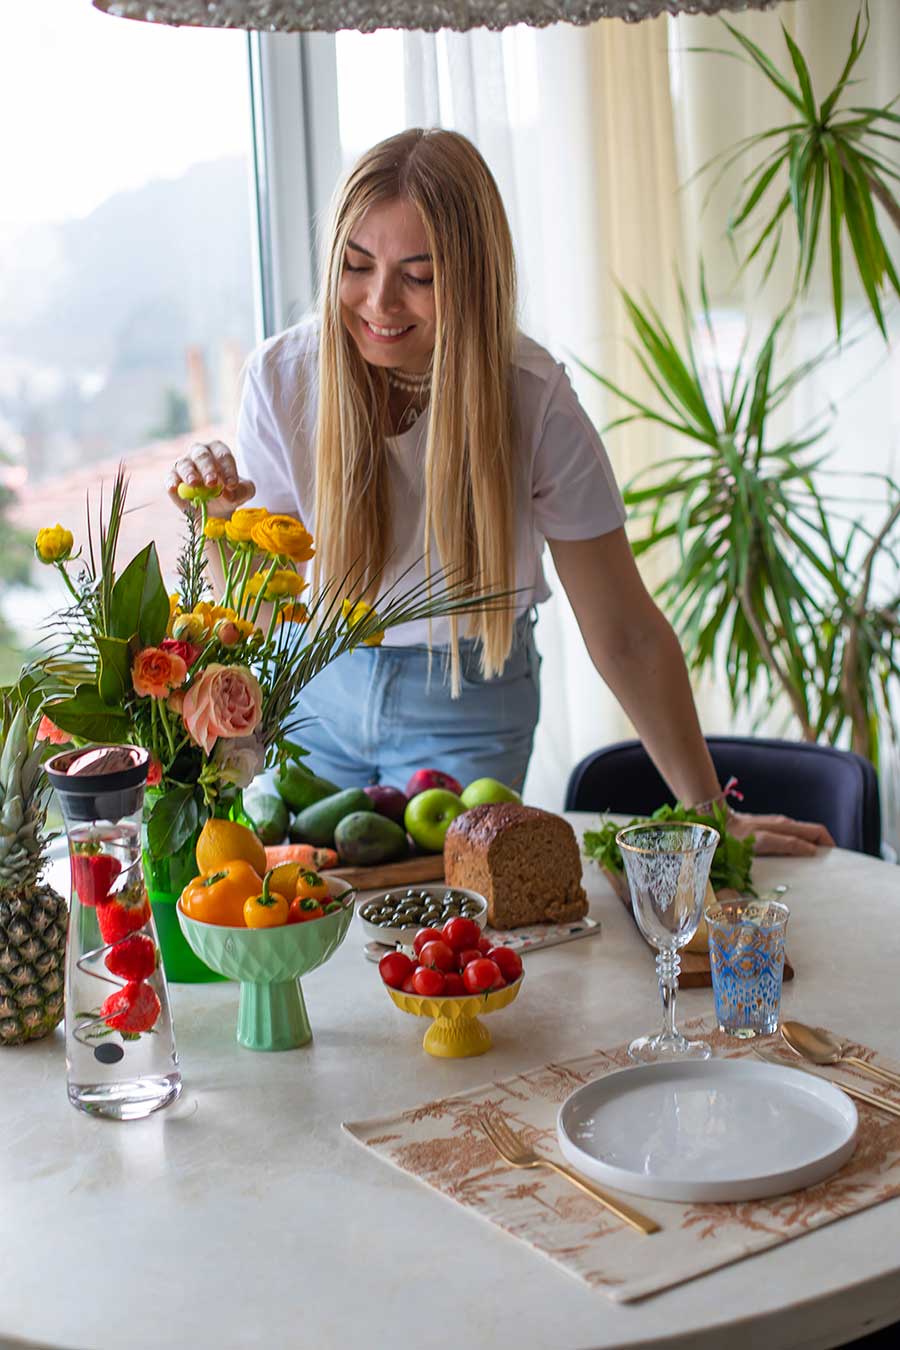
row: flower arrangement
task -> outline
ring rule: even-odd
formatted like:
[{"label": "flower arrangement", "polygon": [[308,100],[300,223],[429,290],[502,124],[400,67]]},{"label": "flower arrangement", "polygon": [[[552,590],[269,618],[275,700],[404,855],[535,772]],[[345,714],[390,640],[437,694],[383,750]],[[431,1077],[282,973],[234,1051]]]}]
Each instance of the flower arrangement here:
[{"label": "flower arrangement", "polygon": [[[305,752],[291,737],[299,724],[294,708],[300,690],[335,658],[359,645],[379,645],[390,626],[443,614],[464,613],[508,603],[505,592],[475,594],[467,583],[436,574],[404,591],[395,586],[373,604],[361,597],[375,585],[361,565],[345,577],[327,582],[311,597],[301,569],[314,555],[313,538],[299,519],[260,508],[239,508],[227,519],[209,514],[210,489],[183,486],[185,535],[178,555],[178,590],[167,592],[153,541],[117,572],[116,549],[128,485],[120,468],[105,519],[101,500],[98,541],[94,540],[89,518],[87,553],[76,551],[72,533],[60,525],[39,530],[34,546],[39,560],[59,571],[73,601],[62,617],[63,633],[26,676],[31,687],[41,695],[41,739],[133,743],[151,753],[150,785],[158,788],[146,826],[151,859],[175,853],[215,811],[266,766]],[[224,585],[221,596],[213,596],[208,552],[217,554]]]}]

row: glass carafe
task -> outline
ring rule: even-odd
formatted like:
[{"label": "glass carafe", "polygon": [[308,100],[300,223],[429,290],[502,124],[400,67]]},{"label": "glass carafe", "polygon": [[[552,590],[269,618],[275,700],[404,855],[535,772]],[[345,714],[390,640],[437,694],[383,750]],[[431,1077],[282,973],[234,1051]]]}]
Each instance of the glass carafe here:
[{"label": "glass carafe", "polygon": [[145,750],[127,746],[91,746],[55,755],[45,766],[65,818],[72,879],[66,966],[65,1018],[68,1095],[73,1105],[92,1114],[120,1120],[139,1119],[174,1101],[182,1090],[166,980],[159,957],[157,936],[144,884],[141,854],[141,813],[149,760]]}]

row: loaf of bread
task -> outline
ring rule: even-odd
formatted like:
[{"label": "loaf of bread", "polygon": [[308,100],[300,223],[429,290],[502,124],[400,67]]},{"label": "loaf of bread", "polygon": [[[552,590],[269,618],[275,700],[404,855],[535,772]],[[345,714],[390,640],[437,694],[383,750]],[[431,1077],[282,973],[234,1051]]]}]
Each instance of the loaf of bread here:
[{"label": "loaf of bread", "polygon": [[551,813],[513,802],[479,805],[456,818],[446,833],[444,847],[445,878],[448,885],[474,890],[487,898],[489,926],[499,929],[508,929],[544,922],[562,922],[581,918],[587,913],[588,901],[581,883],[582,873],[580,853],[573,829],[564,819]]}]

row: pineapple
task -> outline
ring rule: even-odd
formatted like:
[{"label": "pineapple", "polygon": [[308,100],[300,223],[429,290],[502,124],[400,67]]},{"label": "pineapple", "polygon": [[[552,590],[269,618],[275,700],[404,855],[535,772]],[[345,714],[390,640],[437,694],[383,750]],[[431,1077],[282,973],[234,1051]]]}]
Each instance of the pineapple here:
[{"label": "pineapple", "polygon": [[40,881],[47,843],[43,834],[49,789],[41,764],[41,747],[35,745],[25,709],[20,707],[12,717],[3,716],[4,743],[0,755],[0,1046],[18,1044],[48,1035],[62,1019],[67,918],[66,902],[55,890]]}]

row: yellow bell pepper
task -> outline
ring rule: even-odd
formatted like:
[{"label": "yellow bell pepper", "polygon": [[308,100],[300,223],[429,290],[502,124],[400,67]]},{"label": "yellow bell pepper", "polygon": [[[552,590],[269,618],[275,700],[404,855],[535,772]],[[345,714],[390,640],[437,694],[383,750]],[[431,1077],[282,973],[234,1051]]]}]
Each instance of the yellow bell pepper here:
[{"label": "yellow bell pepper", "polygon": [[287,899],[277,892],[270,892],[271,870],[263,878],[262,892],[247,899],[243,907],[243,917],[247,928],[270,928],[284,925],[288,922],[289,905]]}]

